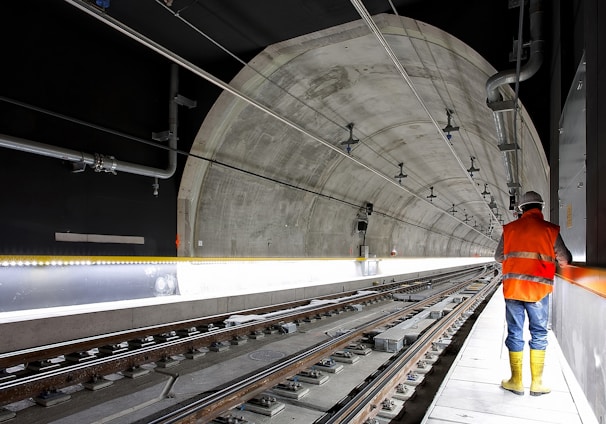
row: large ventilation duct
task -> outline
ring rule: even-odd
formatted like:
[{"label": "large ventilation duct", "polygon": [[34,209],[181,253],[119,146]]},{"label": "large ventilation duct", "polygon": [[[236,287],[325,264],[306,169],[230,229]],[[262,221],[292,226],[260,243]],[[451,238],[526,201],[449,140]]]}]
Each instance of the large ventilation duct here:
[{"label": "large ventilation duct", "polygon": [[160,169],[116,160],[113,156],[107,156],[95,153],[91,154],[7,135],[0,133],[0,147],[2,147],[73,162],[82,166],[87,165],[99,172],[122,172],[163,179],[167,179],[173,176],[176,170],[177,162],[177,137],[178,105],[176,100],[178,88],[178,66],[173,63],[171,70],[169,110],[169,129],[168,133],[169,149],[168,159],[169,163],[167,169]]},{"label": "large ventilation duct", "polygon": [[517,152],[519,148],[514,134],[512,143],[507,138],[504,114],[516,110],[516,99],[504,100],[499,90],[500,86],[526,80],[533,76],[539,69],[543,61],[544,44],[542,27],[543,15],[542,0],[530,0],[530,56],[528,61],[518,69],[501,71],[488,78],[486,85],[488,106],[492,109],[496,128],[497,144],[503,155],[510,195],[515,197],[520,187],[517,170]]}]

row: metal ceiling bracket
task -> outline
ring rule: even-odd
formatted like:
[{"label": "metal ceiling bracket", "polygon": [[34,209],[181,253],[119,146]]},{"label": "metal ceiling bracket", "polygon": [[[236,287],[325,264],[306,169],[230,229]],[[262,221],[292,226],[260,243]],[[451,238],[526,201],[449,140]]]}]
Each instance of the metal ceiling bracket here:
[{"label": "metal ceiling bracket", "polygon": [[527,47],[523,45],[521,47],[520,44],[517,39],[514,39],[513,42],[512,50],[509,54],[509,62],[516,62],[517,60],[518,53],[518,49],[521,48],[520,57],[521,60],[526,60],[528,57],[527,50],[523,47]]},{"label": "metal ceiling bracket", "polygon": [[182,95],[178,94],[173,99],[178,105],[187,107],[190,109],[195,108],[197,105],[197,101],[189,99]]},{"label": "metal ceiling bracket", "polygon": [[507,152],[511,151],[520,150],[519,144],[518,146],[517,143],[508,143],[506,144],[502,144],[498,145],[499,150],[502,152]]},{"label": "metal ceiling bracket", "polygon": [[513,111],[515,107],[514,101],[512,100],[500,100],[502,101],[497,101],[487,102],[487,106],[494,112],[502,112]]},{"label": "metal ceiling bracket", "polygon": [[153,140],[161,142],[166,141],[169,139],[170,135],[170,131],[166,130],[167,131],[157,132],[152,132],[152,138]]}]

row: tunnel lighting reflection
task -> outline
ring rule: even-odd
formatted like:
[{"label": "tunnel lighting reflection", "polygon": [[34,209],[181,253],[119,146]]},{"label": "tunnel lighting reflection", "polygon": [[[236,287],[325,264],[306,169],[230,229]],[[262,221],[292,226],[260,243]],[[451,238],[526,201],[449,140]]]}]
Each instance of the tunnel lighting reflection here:
[{"label": "tunnel lighting reflection", "polygon": [[0,267],[0,316],[5,312],[10,312],[91,304],[119,302],[131,300],[179,295],[177,265],[158,263],[152,265],[136,262],[136,258],[132,261],[106,261],[103,265],[88,258],[81,260],[67,258],[63,260],[43,260],[39,261],[23,260],[8,260],[0,262],[4,266]]},{"label": "tunnel lighting reflection", "polygon": [[125,308],[133,304],[154,304],[236,296],[244,296],[339,283],[345,288],[347,284],[359,280],[367,280],[367,284],[380,283],[402,275],[435,269],[441,269],[490,262],[495,259],[478,257],[468,258],[349,258],[345,259],[307,258],[225,258],[206,259],[186,258],[134,258],[21,257],[0,257],[0,323],[5,313],[22,316],[27,311],[52,308],[79,307],[86,305],[103,310],[107,308]]},{"label": "tunnel lighting reflection", "polygon": [[177,285],[177,281],[174,275],[167,274],[158,277],[155,281],[154,292],[155,296],[164,296],[171,295],[175,294],[175,292]]}]

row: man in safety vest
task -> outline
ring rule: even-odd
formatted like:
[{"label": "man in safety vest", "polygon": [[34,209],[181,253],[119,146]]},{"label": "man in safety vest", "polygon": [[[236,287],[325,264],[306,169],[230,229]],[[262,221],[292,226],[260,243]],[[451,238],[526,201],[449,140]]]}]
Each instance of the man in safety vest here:
[{"label": "man in safety vest", "polygon": [[525,394],[522,379],[523,352],[524,348],[523,331],[526,313],[528,316],[531,338],[529,342],[532,382],[530,388],[530,395],[537,396],[550,393],[550,389],[542,385],[542,378],[548,330],[549,295],[552,291],[556,265],[564,266],[572,262],[572,255],[561,238],[559,226],[545,221],[542,212],[544,202],[540,195],[532,190],[522,194],[518,207],[523,214],[520,218],[504,226],[502,236],[494,254],[495,260],[502,263],[503,281],[503,290],[506,308],[507,335],[505,344],[509,351],[511,379],[502,381],[501,387],[519,395]]}]

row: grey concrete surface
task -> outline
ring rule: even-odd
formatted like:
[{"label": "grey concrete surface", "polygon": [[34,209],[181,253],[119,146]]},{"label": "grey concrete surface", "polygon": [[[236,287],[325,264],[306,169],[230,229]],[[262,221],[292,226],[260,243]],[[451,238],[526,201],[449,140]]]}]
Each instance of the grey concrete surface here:
[{"label": "grey concrete surface", "polygon": [[[233,79],[230,85],[248,97],[253,105],[224,91],[199,130],[191,152],[245,171],[239,172],[190,157],[185,168],[179,194],[178,234],[184,234],[178,255],[186,256],[326,257],[357,256],[359,245],[368,244],[372,255],[388,256],[393,248],[404,256],[454,256],[491,255],[501,233],[497,213],[505,223],[514,218],[509,211],[509,190],[502,155],[497,146],[492,112],[486,105],[486,80],[497,71],[468,46],[441,30],[421,22],[390,15],[378,15],[373,18],[410,79],[401,76],[379,42],[363,21],[355,21],[269,46]],[[519,172],[522,188],[536,190],[548,198],[548,166],[540,140],[523,106],[518,113],[517,140],[521,150]],[[357,220],[368,201],[374,208],[365,235],[356,231]],[[442,130],[447,124],[446,108],[453,110],[453,124],[460,127],[449,142]],[[354,122],[354,138],[359,139],[348,156],[340,142],[349,138],[346,124]],[[403,161],[406,177],[400,185],[395,178]],[[487,206],[492,197],[481,194],[485,188],[494,196],[497,209]],[[504,98],[513,98],[513,90],[503,86]],[[470,177],[471,156],[478,171]],[[513,120],[507,118],[507,130],[513,132]],[[429,199],[431,186],[436,197]],[[454,204],[457,213],[449,213]]]},{"label": "grey concrete surface", "polygon": [[[298,331],[291,334],[276,334],[256,340],[251,339],[245,344],[220,353],[209,352],[204,356],[195,360],[184,360],[177,366],[161,370],[153,365],[144,366],[154,371],[136,379],[125,378],[119,375],[112,375],[116,382],[108,388],[92,392],[75,387],[70,391],[72,400],[50,408],[35,406],[19,410],[13,422],[17,424],[24,423],[98,423],[126,424],[146,417],[155,412],[225,383],[238,376],[265,366],[274,359],[263,360],[253,359],[268,357],[254,354],[263,351],[270,351],[288,355],[327,339],[327,332],[350,328],[381,315],[396,307],[398,303],[389,302],[370,305],[360,312],[351,311],[326,320],[320,320],[299,326]],[[391,354],[375,352],[353,364],[348,364],[349,370],[330,377],[339,381],[334,390],[324,388],[307,398],[306,402],[315,402],[320,407],[336,401],[355,386],[361,374],[369,374]],[[310,410],[300,410],[301,416],[309,416]],[[279,414],[284,417],[290,416],[291,412]]]}]

